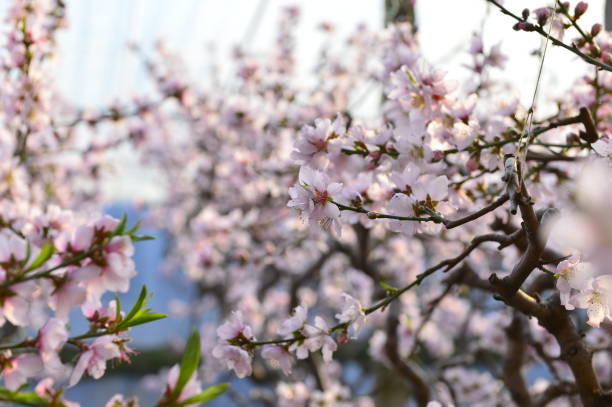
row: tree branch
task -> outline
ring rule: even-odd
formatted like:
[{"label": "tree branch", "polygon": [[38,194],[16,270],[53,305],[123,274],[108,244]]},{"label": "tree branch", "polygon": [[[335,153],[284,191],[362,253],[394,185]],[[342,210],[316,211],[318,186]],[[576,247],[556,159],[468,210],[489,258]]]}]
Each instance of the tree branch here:
[{"label": "tree branch", "polygon": [[521,315],[515,311],[510,325],[505,330],[508,341],[507,354],[504,362],[502,378],[507,387],[513,399],[518,406],[530,407],[533,405],[527,384],[522,374],[522,369],[525,358],[526,349],[525,336],[525,323]]},{"label": "tree branch", "polygon": [[[585,54],[578,49],[574,46],[569,46],[553,36],[549,36],[547,32],[543,28],[538,26],[534,24],[533,27],[535,32],[548,39],[554,44],[562,47],[578,56],[588,63],[596,66],[607,71],[612,71],[612,66],[608,65],[593,58]],[[497,7],[502,13],[507,15],[513,18],[519,22],[524,22],[524,20],[517,15],[513,13],[494,0],[484,0],[490,3]]]},{"label": "tree branch", "polygon": [[387,327],[386,332],[387,336],[387,340],[385,344],[385,354],[395,369],[411,383],[414,394],[419,407],[426,407],[430,399],[430,394],[427,382],[421,376],[413,365],[408,361],[403,361],[398,351],[397,327],[399,326],[398,311],[398,303],[392,305],[387,320]]}]

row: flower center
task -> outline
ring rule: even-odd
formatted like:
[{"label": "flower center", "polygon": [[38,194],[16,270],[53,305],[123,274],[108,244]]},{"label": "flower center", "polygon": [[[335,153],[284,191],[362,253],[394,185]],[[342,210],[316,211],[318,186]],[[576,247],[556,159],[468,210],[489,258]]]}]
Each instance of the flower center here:
[{"label": "flower center", "polygon": [[316,147],[318,151],[322,151],[326,150],[327,145],[327,141],[322,139],[320,139],[310,143],[312,144]]},{"label": "flower center", "polygon": [[324,204],[329,200],[329,196],[327,192],[328,191],[316,191],[315,194],[316,195],[312,198],[316,205],[317,204]]}]

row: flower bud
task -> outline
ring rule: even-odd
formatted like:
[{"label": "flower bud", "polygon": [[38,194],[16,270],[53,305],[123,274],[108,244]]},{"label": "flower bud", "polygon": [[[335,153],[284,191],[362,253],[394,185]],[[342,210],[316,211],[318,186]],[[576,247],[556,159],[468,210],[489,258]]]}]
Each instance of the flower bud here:
[{"label": "flower bud", "polygon": [[522,12],[522,16],[525,21],[528,17],[529,17],[530,13],[529,9],[525,8]]},{"label": "flower bud", "polygon": [[597,23],[592,26],[591,31],[590,33],[592,37],[596,37],[602,30],[602,24],[598,23]]},{"label": "flower bud", "polygon": [[542,7],[535,10],[534,9],[534,13],[536,16],[537,21],[540,26],[544,26],[551,15],[551,13],[550,9],[546,7]]},{"label": "flower bud", "polygon": [[574,19],[577,19],[581,16],[586,12],[588,8],[588,4],[586,2],[582,1],[577,4],[576,4],[574,12]]},{"label": "flower bud", "polygon": [[535,27],[533,24],[526,22],[521,22],[516,25],[518,26],[519,30],[528,31],[535,31]]},{"label": "flower bud", "polygon": [[472,172],[478,169],[479,168],[479,164],[478,160],[473,157],[471,158],[470,158],[466,164],[466,167],[468,171]]}]

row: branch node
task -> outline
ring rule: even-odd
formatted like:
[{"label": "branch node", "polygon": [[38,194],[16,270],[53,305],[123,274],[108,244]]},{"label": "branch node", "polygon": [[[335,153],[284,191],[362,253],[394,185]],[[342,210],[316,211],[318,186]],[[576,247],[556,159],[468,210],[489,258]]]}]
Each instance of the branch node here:
[{"label": "branch node", "polygon": [[599,137],[593,118],[589,110],[585,107],[581,107],[579,112],[579,116],[581,121],[585,128],[585,132],[580,132],[580,137],[589,143],[593,143],[597,141]]}]

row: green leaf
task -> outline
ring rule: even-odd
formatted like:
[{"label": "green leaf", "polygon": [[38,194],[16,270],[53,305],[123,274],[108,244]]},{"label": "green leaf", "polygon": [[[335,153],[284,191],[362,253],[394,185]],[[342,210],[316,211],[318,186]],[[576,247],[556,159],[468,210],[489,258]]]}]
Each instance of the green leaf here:
[{"label": "green leaf", "polygon": [[132,228],[130,228],[127,232],[128,235],[132,235],[136,233],[140,228],[141,224],[141,222],[139,219]]},{"label": "green leaf", "polygon": [[130,235],[130,238],[135,242],[144,241],[153,240],[157,239],[153,236],[149,235]]},{"label": "green leaf", "polygon": [[0,399],[3,401],[9,401],[15,403],[27,405],[32,406],[49,406],[50,404],[45,400],[37,394],[33,392],[19,392],[21,391],[14,392],[9,390],[5,388],[0,388]]},{"label": "green leaf", "polygon": [[26,254],[25,258],[22,262],[22,266],[27,264],[29,261],[31,257],[31,244],[27,239],[26,241]]},{"label": "green leaf", "polygon": [[186,345],[185,350],[180,365],[180,372],[172,395],[174,398],[178,397],[185,386],[193,375],[199,365],[200,357],[200,339],[198,330],[194,329]]},{"label": "green leaf", "polygon": [[55,252],[55,248],[53,244],[48,241],[46,241],[40,251],[37,257],[30,265],[26,270],[26,272],[34,270],[42,266]]},{"label": "green leaf", "polygon": [[116,310],[115,321],[119,321],[121,317],[121,303],[120,298],[116,295],[115,294]]},{"label": "green leaf", "polygon": [[131,319],[141,310],[148,300],[147,301],[147,296],[148,294],[146,285],[143,285],[142,289],[136,302],[128,314],[125,318],[124,321],[128,321]]},{"label": "green leaf", "polygon": [[229,384],[225,383],[221,383],[210,387],[206,389],[197,395],[189,398],[181,402],[178,406],[185,406],[190,404],[203,403],[211,400],[216,398],[225,392],[229,388]]},{"label": "green leaf", "polygon": [[122,235],[125,233],[125,229],[127,224],[127,213],[124,213],[120,221],[113,234],[114,235]]},{"label": "green leaf", "polygon": [[379,284],[384,290],[388,292],[393,293],[397,292],[399,290],[395,287],[394,287],[383,281],[382,280]]},{"label": "green leaf", "polygon": [[130,320],[129,321],[125,321],[120,324],[120,329],[122,330],[147,323],[157,320],[162,319],[167,317],[167,315],[162,313],[147,313],[142,315],[138,315]]},{"label": "green leaf", "polygon": [[[142,288],[137,300],[128,314],[115,328],[116,331],[122,331],[135,326],[140,325],[167,317],[166,314],[150,312],[152,308],[144,308],[150,298],[145,284]],[[119,314],[117,314],[118,319]]]}]

